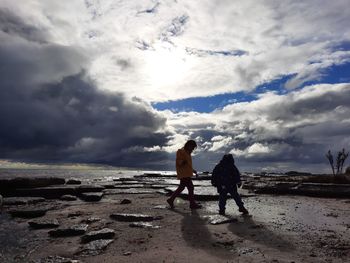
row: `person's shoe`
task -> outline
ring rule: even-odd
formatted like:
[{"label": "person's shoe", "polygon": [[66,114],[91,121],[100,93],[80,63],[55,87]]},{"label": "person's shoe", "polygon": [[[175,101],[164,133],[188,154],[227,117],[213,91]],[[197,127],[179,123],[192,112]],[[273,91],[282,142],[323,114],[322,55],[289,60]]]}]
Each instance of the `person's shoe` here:
[{"label": "person's shoe", "polygon": [[248,210],[244,207],[240,207],[239,209],[239,213],[240,212],[244,215],[245,215],[249,214]]},{"label": "person's shoe", "polygon": [[219,210],[219,214],[224,216],[225,215],[225,211],[223,210]]},{"label": "person's shoe", "polygon": [[174,205],[172,200],[170,198],[166,200],[169,205],[171,209],[174,209]]},{"label": "person's shoe", "polygon": [[202,205],[195,203],[190,205],[190,209],[198,209],[202,208]]}]

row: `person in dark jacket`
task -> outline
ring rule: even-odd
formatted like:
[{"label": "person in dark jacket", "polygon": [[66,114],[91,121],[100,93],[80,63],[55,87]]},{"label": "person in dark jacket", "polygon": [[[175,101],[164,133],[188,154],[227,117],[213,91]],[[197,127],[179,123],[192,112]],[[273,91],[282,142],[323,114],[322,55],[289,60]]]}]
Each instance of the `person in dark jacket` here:
[{"label": "person in dark jacket", "polygon": [[241,186],[240,172],[235,165],[234,159],[232,154],[225,154],[219,163],[215,167],[212,173],[211,184],[216,187],[219,194],[219,214],[225,215],[225,209],[227,198],[227,194],[229,193],[235,201],[239,208],[239,212],[246,214],[250,213],[245,208],[240,196],[237,191],[237,186]]}]

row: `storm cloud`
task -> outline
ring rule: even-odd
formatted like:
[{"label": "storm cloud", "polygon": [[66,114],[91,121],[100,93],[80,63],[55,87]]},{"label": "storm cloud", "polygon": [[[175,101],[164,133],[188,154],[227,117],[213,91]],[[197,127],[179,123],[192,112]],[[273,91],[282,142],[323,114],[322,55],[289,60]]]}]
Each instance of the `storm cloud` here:
[{"label": "storm cloud", "polygon": [[166,144],[168,134],[165,130],[165,118],[156,113],[148,104],[139,99],[127,99],[121,93],[101,91],[96,87],[96,83],[89,77],[85,70],[89,63],[89,57],[87,53],[75,46],[65,46],[50,42],[50,36],[33,26],[28,25],[18,17],[8,11],[1,10],[0,53],[0,158],[40,162],[75,162],[104,163],[132,167],[144,167],[161,166],[161,162],[167,162],[167,153],[150,153],[143,148]]}]

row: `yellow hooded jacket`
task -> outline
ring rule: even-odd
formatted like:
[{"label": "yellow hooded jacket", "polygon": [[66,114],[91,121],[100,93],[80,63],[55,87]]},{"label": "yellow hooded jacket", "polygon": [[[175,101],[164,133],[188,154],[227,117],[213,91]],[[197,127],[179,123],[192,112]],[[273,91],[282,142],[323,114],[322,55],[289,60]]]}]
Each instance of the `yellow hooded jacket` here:
[{"label": "yellow hooded jacket", "polygon": [[176,166],[177,178],[180,179],[184,178],[191,177],[193,176],[192,159],[190,154],[186,152],[184,148],[180,149],[179,149],[176,154]]}]

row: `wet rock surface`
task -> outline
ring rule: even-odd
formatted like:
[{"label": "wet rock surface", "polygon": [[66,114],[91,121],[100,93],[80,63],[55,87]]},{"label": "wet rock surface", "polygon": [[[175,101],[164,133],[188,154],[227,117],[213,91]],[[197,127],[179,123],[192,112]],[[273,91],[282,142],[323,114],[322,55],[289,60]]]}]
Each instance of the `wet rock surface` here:
[{"label": "wet rock surface", "polygon": [[206,215],[208,216],[203,216],[204,219],[208,220],[209,223],[213,225],[224,224],[235,222],[239,221],[236,219],[238,218],[228,217],[230,216],[216,215]]},{"label": "wet rock surface", "polygon": [[130,204],[132,201],[128,199],[124,199],[120,201],[120,204]]},{"label": "wet rock surface", "polygon": [[87,243],[95,240],[104,239],[113,239],[113,238],[115,235],[115,231],[112,229],[108,228],[104,228],[104,229],[93,231],[87,233],[83,236],[81,238],[81,242],[83,243]]},{"label": "wet rock surface", "polygon": [[130,227],[151,229],[159,229],[160,227],[161,226],[154,225],[150,223],[144,222],[132,222],[134,223],[130,223],[129,226]]},{"label": "wet rock surface", "polygon": [[36,260],[31,262],[32,263],[83,263],[82,261],[69,258],[67,258],[59,256],[48,256],[48,257],[41,259]]},{"label": "wet rock surface", "polygon": [[79,197],[85,201],[89,202],[93,202],[100,201],[102,198],[104,194],[100,192],[90,192],[86,193],[82,193]]},{"label": "wet rock surface", "polygon": [[81,183],[81,181],[77,179],[70,179],[68,180],[67,180],[66,184],[80,185]]},{"label": "wet rock surface", "polygon": [[77,224],[79,225],[74,225],[67,227],[63,227],[52,230],[48,232],[51,237],[65,237],[81,235],[85,234],[88,228],[88,225],[86,224]]},{"label": "wet rock surface", "polygon": [[156,220],[160,220],[164,217],[160,216],[153,216],[142,214],[136,214],[118,213],[113,213],[115,214],[111,214],[110,217],[115,220],[123,222],[137,222],[142,221],[147,222]]},{"label": "wet rock surface", "polygon": [[13,209],[9,211],[9,213],[12,217],[27,218],[32,218],[41,217],[45,215],[48,210],[47,208],[19,208],[17,209]]},{"label": "wet rock surface", "polygon": [[28,222],[29,226],[34,229],[39,229],[52,228],[56,228],[60,225],[57,219],[43,219],[39,220],[33,220]]},{"label": "wet rock surface", "polygon": [[94,256],[99,254],[109,246],[114,240],[115,239],[102,239],[98,240],[92,241],[83,246],[79,253],[77,254],[81,254],[86,256],[89,255]]}]

